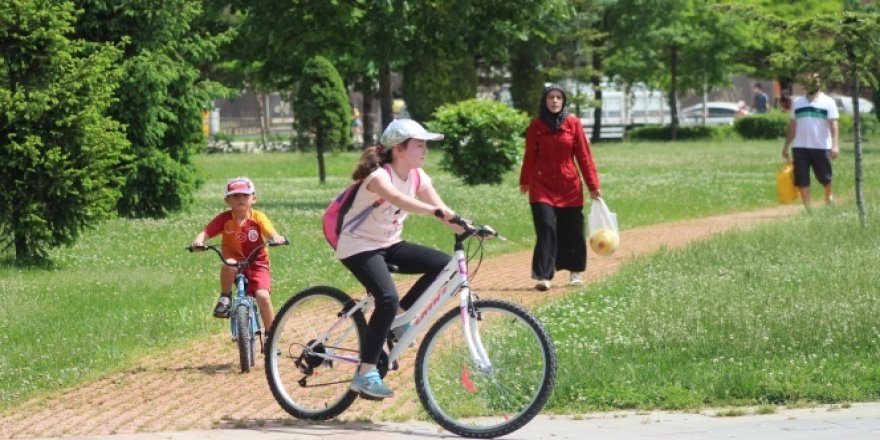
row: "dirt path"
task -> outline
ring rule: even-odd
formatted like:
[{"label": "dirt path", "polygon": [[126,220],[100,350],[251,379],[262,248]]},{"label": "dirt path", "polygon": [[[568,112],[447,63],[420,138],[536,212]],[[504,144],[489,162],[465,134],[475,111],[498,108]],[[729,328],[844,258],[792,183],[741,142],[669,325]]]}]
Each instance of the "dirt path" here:
[{"label": "dirt path", "polygon": [[[259,356],[257,371],[242,376],[238,371],[234,347],[224,334],[196,342],[162,356],[142,360],[136,367],[52,396],[27,402],[0,416],[0,438],[55,437],[242,427],[257,427],[269,421],[295,425],[299,423],[284,412],[274,400],[268,387]],[[620,248],[611,258],[591,255],[585,279],[592,282],[616,271],[623,262],[665,248],[677,248],[718,233],[747,228],[791,215],[804,209],[797,204],[780,207],[622,231]],[[472,286],[484,298],[501,298],[527,305],[564,295],[568,289],[566,272],[559,274],[556,284],[547,294],[532,290],[534,283],[529,277],[531,252],[527,251],[486,260]],[[411,382],[412,358],[401,360],[401,370],[389,375],[389,385],[398,391],[398,397],[381,403],[358,400],[344,415],[343,420],[378,418],[401,420],[411,417],[417,410],[418,404]],[[244,405],[230,398],[229,390],[243,385],[252,390],[251,400]]]}]

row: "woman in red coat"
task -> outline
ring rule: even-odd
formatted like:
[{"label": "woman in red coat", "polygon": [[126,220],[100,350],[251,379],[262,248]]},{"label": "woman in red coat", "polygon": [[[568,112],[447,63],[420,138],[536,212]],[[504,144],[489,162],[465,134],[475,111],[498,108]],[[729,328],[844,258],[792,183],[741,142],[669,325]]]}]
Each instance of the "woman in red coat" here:
[{"label": "woman in red coat", "polygon": [[567,270],[571,273],[570,284],[574,285],[582,283],[581,274],[586,269],[587,257],[583,208],[584,200],[581,175],[593,200],[601,197],[599,178],[582,125],[576,116],[568,114],[565,109],[566,95],[558,85],[553,84],[546,87],[541,98],[538,117],[533,120],[527,130],[525,155],[519,181],[521,193],[528,192],[536,235],[536,241],[532,262],[532,278],[538,281],[536,289],[543,292],[549,289],[556,270]]}]

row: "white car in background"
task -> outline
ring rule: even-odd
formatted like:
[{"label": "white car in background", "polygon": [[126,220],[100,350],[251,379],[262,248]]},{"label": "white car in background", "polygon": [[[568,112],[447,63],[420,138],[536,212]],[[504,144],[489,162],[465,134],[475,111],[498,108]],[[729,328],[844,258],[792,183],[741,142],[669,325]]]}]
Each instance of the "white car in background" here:
[{"label": "white car in background", "polygon": [[[834,99],[837,104],[839,113],[853,114],[853,108],[852,97],[843,95],[831,94],[830,96]],[[872,102],[864,98],[859,97],[859,113],[872,113],[874,106]]]},{"label": "white car in background", "polygon": [[[738,104],[733,102],[706,102],[706,125],[733,125],[736,114],[738,110]],[[679,123],[683,126],[703,125],[703,103],[699,103],[694,105],[683,108],[679,113]]]}]

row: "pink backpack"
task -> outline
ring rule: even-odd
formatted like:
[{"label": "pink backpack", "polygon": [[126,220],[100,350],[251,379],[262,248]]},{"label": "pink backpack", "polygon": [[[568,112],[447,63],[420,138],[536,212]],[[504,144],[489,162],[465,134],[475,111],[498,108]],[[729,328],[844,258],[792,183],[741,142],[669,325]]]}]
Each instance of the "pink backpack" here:
[{"label": "pink backpack", "polygon": [[[381,198],[376,201],[351,218],[347,223],[343,223],[345,216],[351,208],[354,200],[361,186],[361,180],[352,184],[344,190],[328,204],[322,218],[323,230],[325,238],[328,243],[333,249],[337,249],[339,238],[344,228],[351,232],[357,229],[367,218],[372,211],[384,203],[384,199]],[[410,178],[414,180],[417,194],[420,187],[420,175],[418,170],[410,170]],[[389,173],[389,177],[394,178],[390,166],[386,165],[382,167]]]}]

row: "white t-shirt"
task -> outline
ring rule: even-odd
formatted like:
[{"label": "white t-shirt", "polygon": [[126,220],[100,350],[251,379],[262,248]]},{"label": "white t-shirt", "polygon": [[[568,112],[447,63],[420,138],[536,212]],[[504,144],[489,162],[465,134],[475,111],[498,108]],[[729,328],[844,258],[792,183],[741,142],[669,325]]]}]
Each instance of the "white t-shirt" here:
[{"label": "white t-shirt", "polygon": [[[336,252],[337,259],[343,259],[359,253],[388,247],[401,241],[401,233],[404,221],[409,213],[386,201],[371,211],[362,224],[352,231],[344,227],[340,234]],[[412,173],[405,180],[401,179],[389,168],[379,167],[365,178],[349,210],[343,220],[343,225],[347,225],[349,221],[377,201],[380,197],[366,188],[369,183],[380,174],[388,177],[390,172],[391,181],[394,187],[402,193],[411,197],[416,197],[415,179]],[[419,186],[423,188],[431,182],[430,177],[419,167]]]},{"label": "white t-shirt", "polygon": [[805,96],[800,96],[795,99],[792,107],[791,118],[796,120],[797,124],[795,137],[792,143],[793,148],[831,149],[833,143],[829,121],[839,119],[837,106],[833,99],[823,93],[819,93],[812,102]]}]

